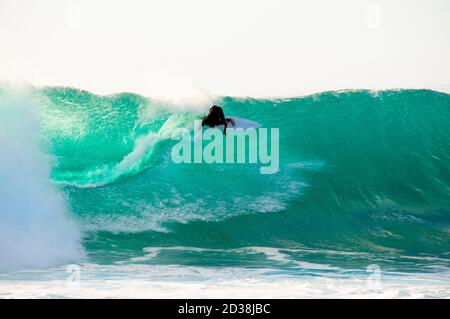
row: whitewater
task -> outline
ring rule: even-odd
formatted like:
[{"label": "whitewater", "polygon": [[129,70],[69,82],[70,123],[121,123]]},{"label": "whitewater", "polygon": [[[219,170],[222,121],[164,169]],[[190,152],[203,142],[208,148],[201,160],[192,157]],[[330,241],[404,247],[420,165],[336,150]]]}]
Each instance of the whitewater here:
[{"label": "whitewater", "polygon": [[[162,100],[131,93],[99,95],[72,87],[15,87],[3,83],[0,87],[0,297],[276,297],[450,297],[450,95],[432,90],[354,90],[325,92],[301,97],[275,98],[213,97],[194,107],[176,107]],[[222,105],[225,113],[255,121],[265,128],[279,128],[279,172],[271,175],[260,175],[261,164],[176,164],[171,160],[172,132],[179,128],[188,128],[208,110],[208,103]],[[371,282],[379,277],[380,285]]]}]

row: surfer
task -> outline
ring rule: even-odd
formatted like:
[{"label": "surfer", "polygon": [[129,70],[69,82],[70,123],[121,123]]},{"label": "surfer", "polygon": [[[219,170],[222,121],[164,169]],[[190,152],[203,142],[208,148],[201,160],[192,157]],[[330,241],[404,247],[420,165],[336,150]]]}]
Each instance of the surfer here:
[{"label": "surfer", "polygon": [[208,115],[202,118],[202,126],[206,125],[210,127],[214,127],[218,125],[223,125],[224,129],[223,134],[226,135],[226,130],[229,122],[233,126],[237,125],[236,124],[233,118],[225,118],[224,113],[221,107],[216,105],[213,105],[210,109]]}]

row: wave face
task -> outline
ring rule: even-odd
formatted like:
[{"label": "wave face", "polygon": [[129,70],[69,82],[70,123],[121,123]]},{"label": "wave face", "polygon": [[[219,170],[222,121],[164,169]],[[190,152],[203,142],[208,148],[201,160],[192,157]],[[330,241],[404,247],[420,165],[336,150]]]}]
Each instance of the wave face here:
[{"label": "wave face", "polygon": [[[254,120],[267,128],[280,128],[280,173],[261,176],[258,164],[173,164],[170,155],[175,141],[170,140],[170,133],[177,127],[190,127],[199,114],[171,110],[159,101],[128,93],[106,96],[99,96],[72,88],[34,88],[27,95],[41,108],[41,123],[38,136],[40,146],[53,161],[51,178],[66,196],[70,209],[85,235],[84,244],[91,259],[105,263],[135,259],[151,247],[159,247],[156,259],[144,258],[145,262],[163,263],[227,265],[260,263],[258,255],[265,254],[269,261],[305,261],[331,264],[339,266],[352,266],[358,262],[357,254],[368,254],[362,263],[381,257],[391,266],[390,255],[399,267],[409,264],[405,257],[441,260],[448,266],[450,237],[450,95],[427,90],[363,91],[328,92],[299,98],[280,99],[220,98],[213,101],[223,107],[226,114]],[[332,256],[331,252],[347,252],[345,259],[338,254]],[[319,251],[319,255],[304,252]]]}]

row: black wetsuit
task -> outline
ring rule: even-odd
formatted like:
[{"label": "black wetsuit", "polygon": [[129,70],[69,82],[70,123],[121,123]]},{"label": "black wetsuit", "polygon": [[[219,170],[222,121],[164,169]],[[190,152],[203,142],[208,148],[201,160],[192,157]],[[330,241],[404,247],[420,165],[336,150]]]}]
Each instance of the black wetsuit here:
[{"label": "black wetsuit", "polygon": [[224,113],[221,107],[217,106],[212,106],[210,109],[209,114],[203,119],[202,124],[203,126],[208,125],[209,127],[213,127],[219,125],[225,125],[225,124],[230,122],[231,120],[225,118]]}]

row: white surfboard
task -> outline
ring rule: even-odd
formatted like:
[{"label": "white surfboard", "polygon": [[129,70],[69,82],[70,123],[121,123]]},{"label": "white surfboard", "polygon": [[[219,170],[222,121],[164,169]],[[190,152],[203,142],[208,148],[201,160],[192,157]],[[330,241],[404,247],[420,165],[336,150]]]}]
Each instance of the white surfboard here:
[{"label": "white surfboard", "polygon": [[[234,126],[230,123],[228,124],[227,129],[232,129],[230,128],[237,129],[243,129],[245,130],[251,128],[260,128],[261,126],[259,123],[249,120],[237,117],[232,116],[226,118],[232,118],[235,122],[236,125]],[[221,130],[225,129],[223,125],[219,125],[214,127]]]}]

